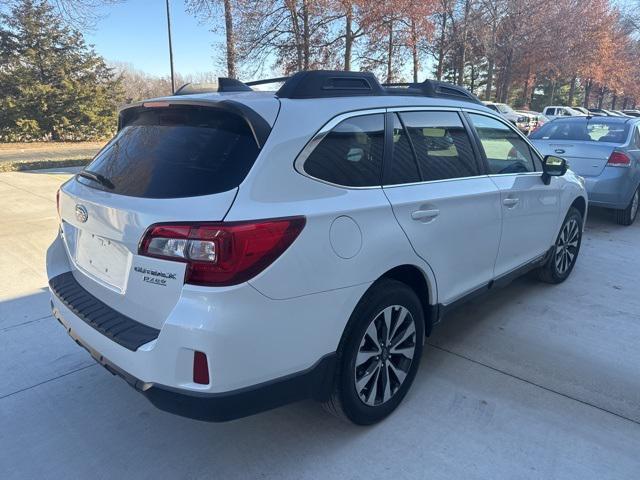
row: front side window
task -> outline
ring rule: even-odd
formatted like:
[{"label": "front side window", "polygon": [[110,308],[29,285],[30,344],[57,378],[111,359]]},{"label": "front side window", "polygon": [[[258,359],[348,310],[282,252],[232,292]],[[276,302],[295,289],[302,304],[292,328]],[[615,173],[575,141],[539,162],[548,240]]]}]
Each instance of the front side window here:
[{"label": "front side window", "polygon": [[471,142],[458,114],[454,112],[440,112],[423,111],[401,113],[400,116],[408,132],[416,154],[418,164],[423,180],[427,181],[477,176],[481,173],[475,157]]},{"label": "front side window", "polygon": [[512,129],[498,120],[486,116],[470,113],[470,117],[479,137],[487,159],[490,174],[505,174],[534,172],[535,168],[533,159],[529,145]]},{"label": "front side window", "polygon": [[320,142],[305,161],[304,170],[308,175],[334,184],[355,187],[376,186],[380,185],[384,142],[384,114],[379,114],[352,117],[342,121],[329,132]]}]

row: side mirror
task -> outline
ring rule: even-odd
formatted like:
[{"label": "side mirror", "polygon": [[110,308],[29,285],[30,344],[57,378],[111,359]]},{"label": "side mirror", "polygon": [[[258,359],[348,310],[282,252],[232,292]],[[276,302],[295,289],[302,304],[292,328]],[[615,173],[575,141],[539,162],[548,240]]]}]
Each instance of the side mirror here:
[{"label": "side mirror", "polygon": [[543,161],[543,173],[542,178],[543,182],[547,185],[550,183],[551,177],[558,176],[563,176],[566,172],[568,167],[565,159],[555,156],[551,155],[547,155]]}]

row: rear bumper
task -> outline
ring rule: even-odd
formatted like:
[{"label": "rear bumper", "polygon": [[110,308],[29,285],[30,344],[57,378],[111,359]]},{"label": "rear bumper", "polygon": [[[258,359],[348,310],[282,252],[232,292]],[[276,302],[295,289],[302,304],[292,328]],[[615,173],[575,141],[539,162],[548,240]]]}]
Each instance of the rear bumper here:
[{"label": "rear bumper", "polygon": [[166,412],[202,421],[221,422],[237,419],[265,411],[294,402],[310,398],[320,401],[327,400],[331,394],[337,361],[337,353],[327,354],[306,370],[255,385],[222,393],[207,393],[195,392],[142,381],[124,370],[106,358],[83,341],[77,334],[60,316],[54,309],[54,314],[77,344],[89,352],[93,358],[112,374],[120,377],[136,390],[147,398],[154,406]]},{"label": "rear bumper", "polygon": [[[236,418],[304,398],[324,399],[328,392],[325,379],[333,376],[333,356],[347,321],[356,304],[369,285],[365,284],[283,300],[272,300],[247,284],[217,289],[185,285],[178,301],[152,340],[139,345],[123,344],[120,329],[129,325],[113,328],[118,319],[88,318],[94,310],[82,310],[93,301],[77,291],[69,292],[65,302],[52,287],[51,301],[53,313],[73,338],[110,371],[122,377],[161,409],[189,417],[210,420],[222,420]],[[59,236],[47,251],[47,270],[50,281],[62,275],[83,275],[72,270]],[[195,351],[205,352],[208,360],[210,385],[201,385],[193,382],[193,360]],[[137,324],[136,319],[125,317]]]},{"label": "rear bumper", "polygon": [[631,172],[629,168],[619,167],[605,167],[601,174],[593,177],[585,176],[585,185],[588,195],[590,205],[608,208],[619,209],[623,209],[627,207],[635,190],[638,186],[636,180],[631,176]]}]

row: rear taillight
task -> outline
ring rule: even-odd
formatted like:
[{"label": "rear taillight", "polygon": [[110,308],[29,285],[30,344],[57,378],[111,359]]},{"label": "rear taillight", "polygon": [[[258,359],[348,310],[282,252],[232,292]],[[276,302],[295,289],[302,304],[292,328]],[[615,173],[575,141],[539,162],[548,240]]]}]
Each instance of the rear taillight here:
[{"label": "rear taillight", "polygon": [[305,217],[292,217],[288,218],[243,222],[199,223],[191,224],[160,224],[151,226],[145,234],[139,248],[140,255],[187,263],[185,283],[208,286],[225,286],[238,284],[248,280],[262,271],[280,256],[295,240],[305,225]]},{"label": "rear taillight", "polygon": [[625,153],[618,151],[614,151],[611,155],[608,160],[608,165],[613,166],[630,166],[631,160]]}]

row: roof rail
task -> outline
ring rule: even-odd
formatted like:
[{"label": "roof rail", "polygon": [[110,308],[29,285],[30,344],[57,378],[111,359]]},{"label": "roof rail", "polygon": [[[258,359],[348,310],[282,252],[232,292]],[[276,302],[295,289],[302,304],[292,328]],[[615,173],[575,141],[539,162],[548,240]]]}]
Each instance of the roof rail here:
[{"label": "roof rail", "polygon": [[315,98],[384,95],[384,90],[374,75],[368,72],[357,72],[319,70],[317,71],[304,71],[296,73],[288,79],[276,93],[279,98],[302,99]]},{"label": "roof rail", "polygon": [[174,95],[185,95],[199,93],[252,91],[252,86],[284,82],[275,95],[280,98],[301,99],[339,97],[396,95],[412,95],[439,98],[446,98],[483,104],[478,98],[463,87],[435,80],[426,80],[420,83],[390,83],[380,84],[373,73],[367,72],[333,71],[329,70],[318,70],[314,71],[301,71],[289,77],[281,77],[245,82],[229,78],[218,78],[218,84],[185,84],[178,89]]},{"label": "roof rail", "polygon": [[[479,98],[461,86],[439,81],[428,79],[420,83],[388,83],[382,84],[386,89],[389,94],[396,95],[412,95],[419,94],[429,97],[448,98],[482,104]],[[405,88],[397,88],[399,87],[407,87]]]}]

